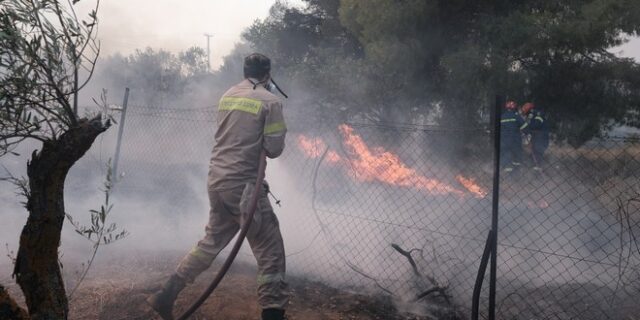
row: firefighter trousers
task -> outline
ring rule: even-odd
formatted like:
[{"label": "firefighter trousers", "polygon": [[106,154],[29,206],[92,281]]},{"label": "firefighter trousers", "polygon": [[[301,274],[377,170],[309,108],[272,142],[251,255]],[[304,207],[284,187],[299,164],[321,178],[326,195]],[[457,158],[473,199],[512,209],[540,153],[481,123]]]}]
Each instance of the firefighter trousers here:
[{"label": "firefighter trousers", "polygon": [[[285,279],[285,255],[283,242],[279,227],[279,223],[265,192],[262,190],[251,226],[247,234],[247,238],[258,266],[257,284],[258,302],[263,309],[270,308],[284,309],[288,301],[288,288]],[[227,246],[239,229],[243,220],[240,211],[240,203],[244,187],[221,191],[209,190],[210,210],[209,221],[205,229],[205,237],[182,259],[177,268],[176,273],[188,283],[192,283],[199,274],[209,268],[213,261],[223,248]]]}]

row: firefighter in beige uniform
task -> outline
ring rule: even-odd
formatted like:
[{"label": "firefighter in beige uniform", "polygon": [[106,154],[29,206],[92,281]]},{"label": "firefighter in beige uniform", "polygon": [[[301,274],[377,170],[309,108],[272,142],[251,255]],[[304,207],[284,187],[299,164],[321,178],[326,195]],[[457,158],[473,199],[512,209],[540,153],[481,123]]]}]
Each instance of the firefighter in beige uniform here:
[{"label": "firefighter in beige uniform", "polygon": [[[148,300],[152,307],[165,319],[170,319],[174,302],[179,292],[185,287],[186,283],[192,283],[197,276],[209,267],[216,256],[232,239],[239,229],[241,221],[241,198],[249,193],[244,189],[252,186],[257,178],[260,155],[263,149],[269,158],[276,158],[283,152],[286,128],[282,112],[282,101],[267,89],[272,85],[270,81],[270,59],[260,54],[253,54],[245,58],[244,70],[245,80],[229,89],[220,100],[218,107],[216,141],[213,149],[208,180],[208,189],[211,209],[205,237],[180,262],[175,273],[163,287],[161,291],[152,296]],[[287,286],[285,279],[285,253],[278,221],[270,204],[265,190],[260,197],[257,210],[248,233],[247,238],[258,264],[258,301],[262,309],[262,319],[269,320],[284,319],[284,309],[288,301]]]}]

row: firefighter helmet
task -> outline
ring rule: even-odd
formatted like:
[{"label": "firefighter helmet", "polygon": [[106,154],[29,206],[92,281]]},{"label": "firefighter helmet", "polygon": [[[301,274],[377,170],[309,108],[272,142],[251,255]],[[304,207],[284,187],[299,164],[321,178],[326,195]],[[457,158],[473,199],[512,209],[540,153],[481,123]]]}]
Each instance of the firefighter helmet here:
[{"label": "firefighter helmet", "polygon": [[267,74],[271,71],[271,60],[266,56],[262,54],[258,53],[254,53],[244,58],[244,77],[247,78],[251,77],[260,80]]},{"label": "firefighter helmet", "polygon": [[526,115],[527,114],[533,109],[535,108],[535,107],[534,103],[530,102],[526,102],[522,107],[522,113]]}]

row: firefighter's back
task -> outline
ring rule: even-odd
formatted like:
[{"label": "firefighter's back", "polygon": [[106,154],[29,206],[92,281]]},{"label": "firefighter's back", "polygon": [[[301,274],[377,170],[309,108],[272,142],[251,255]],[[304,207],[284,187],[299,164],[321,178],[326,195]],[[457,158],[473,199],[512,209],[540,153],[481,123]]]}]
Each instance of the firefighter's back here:
[{"label": "firefighter's back", "polygon": [[258,172],[259,156],[263,148],[262,143],[266,116],[274,105],[281,105],[280,99],[268,91],[262,86],[256,86],[246,79],[228,90],[221,99],[218,106],[217,121],[218,127],[215,136],[215,142],[210,163],[209,179],[208,184],[210,190],[227,190],[242,186],[248,182],[255,181]]}]

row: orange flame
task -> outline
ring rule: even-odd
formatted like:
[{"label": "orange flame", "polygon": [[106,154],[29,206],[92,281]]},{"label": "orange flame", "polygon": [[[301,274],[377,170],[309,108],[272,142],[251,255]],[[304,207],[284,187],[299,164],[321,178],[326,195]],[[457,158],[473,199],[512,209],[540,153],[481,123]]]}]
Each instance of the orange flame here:
[{"label": "orange flame", "polygon": [[481,187],[475,183],[474,179],[470,178],[466,178],[459,174],[456,178],[463,186],[477,198],[484,198],[489,193]]},{"label": "orange flame", "polygon": [[325,160],[330,163],[337,163],[341,161],[342,160],[340,156],[334,151],[328,151]]},{"label": "orange flame", "polygon": [[343,124],[338,127],[343,136],[345,144],[349,152],[353,154],[354,158],[351,163],[355,170],[355,175],[358,180],[363,181],[378,181],[398,186],[413,187],[419,189],[426,190],[434,194],[447,194],[451,193],[459,195],[464,193],[447,184],[441,182],[437,180],[428,178],[418,174],[414,169],[409,168],[395,155],[381,148],[376,148],[372,150],[365,144],[361,137],[353,133],[353,128]]},{"label": "orange flame", "polygon": [[[421,175],[414,169],[407,167],[398,156],[380,147],[371,149],[366,144],[361,137],[354,133],[352,128],[344,124],[339,126],[339,130],[343,137],[346,149],[353,157],[349,162],[349,166],[353,171],[353,178],[366,182],[376,181],[402,187],[411,187],[439,195],[452,194],[463,197],[464,192],[446,183]],[[308,158],[318,158],[327,148],[326,142],[319,138],[310,138],[299,134],[297,141],[299,147]],[[479,198],[483,198],[489,193],[472,180],[459,175],[455,178],[470,193]],[[332,164],[342,163],[347,164],[335,151],[329,150],[324,160]]]},{"label": "orange flame", "polygon": [[[316,158],[320,157],[322,153],[327,147],[326,143],[322,139],[318,138],[309,138],[303,135],[299,135],[297,139],[298,144],[300,148],[305,154],[308,158]],[[325,161],[332,163],[337,163],[342,160],[340,156],[334,151],[330,150],[325,157]]]},{"label": "orange flame", "polygon": [[316,158],[320,156],[322,151],[326,148],[326,144],[321,139],[317,138],[309,138],[303,135],[299,135],[297,139],[298,144],[300,148],[305,154],[308,157],[312,158]]}]

